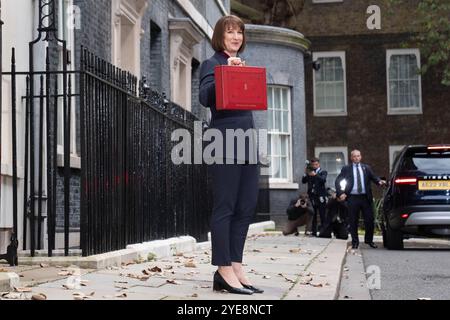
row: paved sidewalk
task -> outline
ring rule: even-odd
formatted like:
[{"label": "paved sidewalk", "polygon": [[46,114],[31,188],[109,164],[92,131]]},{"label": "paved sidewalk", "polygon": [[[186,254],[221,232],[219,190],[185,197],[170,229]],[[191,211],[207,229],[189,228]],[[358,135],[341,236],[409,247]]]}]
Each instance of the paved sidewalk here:
[{"label": "paved sidewalk", "polygon": [[205,243],[204,249],[193,252],[178,253],[174,256],[140,264],[130,264],[120,267],[112,267],[102,270],[93,270],[43,266],[25,266],[12,269],[0,264],[0,272],[17,272],[20,276],[20,286],[15,292],[3,293],[1,299],[33,299],[45,298],[49,300],[67,300],[82,299],[105,300],[227,300],[303,300],[316,299],[331,300],[337,298],[342,267],[346,255],[347,242],[341,240],[312,238],[301,236],[283,236],[278,232],[267,232],[250,236],[247,241],[244,257],[245,267],[253,284],[265,290],[264,294],[255,294],[250,296],[213,292],[212,287],[212,279],[215,267],[210,264],[210,254],[209,243]]}]

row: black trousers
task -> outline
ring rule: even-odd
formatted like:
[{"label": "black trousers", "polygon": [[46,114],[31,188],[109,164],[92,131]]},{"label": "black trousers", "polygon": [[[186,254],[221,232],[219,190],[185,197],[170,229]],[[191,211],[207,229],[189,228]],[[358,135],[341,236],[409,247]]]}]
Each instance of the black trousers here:
[{"label": "black trousers", "polygon": [[317,221],[318,214],[320,218],[321,228],[325,226],[327,224],[326,207],[327,206],[326,202],[320,202],[320,197],[318,196],[310,196],[313,202],[314,213],[312,223],[312,231],[314,235],[316,234],[318,230]]},{"label": "black trousers", "polygon": [[352,239],[352,244],[359,244],[358,229],[359,216],[360,210],[363,214],[365,229],[365,242],[368,243],[373,242],[374,226],[374,215],[371,202],[369,200],[366,195],[348,195],[348,202],[349,224]]},{"label": "black trousers", "polygon": [[223,164],[213,164],[209,168],[212,175],[213,195],[213,210],[211,220],[212,265],[219,266],[231,266],[232,262],[242,263],[244,247],[249,227],[254,218],[256,209],[259,190],[259,165]]}]

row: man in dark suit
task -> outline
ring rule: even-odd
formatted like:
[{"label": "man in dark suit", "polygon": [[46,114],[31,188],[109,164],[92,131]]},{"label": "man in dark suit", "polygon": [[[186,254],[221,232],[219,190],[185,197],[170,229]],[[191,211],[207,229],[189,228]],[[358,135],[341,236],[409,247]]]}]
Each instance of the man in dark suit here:
[{"label": "man in dark suit", "polygon": [[350,232],[352,237],[352,248],[357,249],[359,245],[358,230],[359,212],[362,211],[364,219],[365,229],[365,243],[374,248],[378,248],[373,241],[374,225],[374,215],[372,207],[373,201],[371,186],[371,181],[380,186],[384,186],[386,182],[382,180],[373,173],[372,169],[368,165],[361,163],[362,156],[360,150],[354,150],[351,154],[351,158],[352,164],[343,167],[340,174],[336,180],[336,185],[337,195],[341,201],[347,200],[348,206]]},{"label": "man in dark suit", "polygon": [[317,214],[321,215],[320,216],[321,226],[326,225],[326,208],[327,192],[326,187],[327,171],[321,169],[319,159],[317,158],[312,158],[310,161],[310,165],[305,169],[305,173],[302,179],[302,184],[308,184],[308,193],[309,197],[314,209],[314,214],[312,224],[312,232],[313,236],[317,236]]}]

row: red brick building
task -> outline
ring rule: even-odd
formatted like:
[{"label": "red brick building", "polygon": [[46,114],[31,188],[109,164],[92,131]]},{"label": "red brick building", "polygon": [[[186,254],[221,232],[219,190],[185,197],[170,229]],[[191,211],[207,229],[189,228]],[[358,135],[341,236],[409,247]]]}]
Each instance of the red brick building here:
[{"label": "red brick building", "polygon": [[348,160],[352,149],[357,148],[361,150],[364,162],[370,164],[378,175],[387,177],[397,151],[407,144],[425,144],[450,143],[450,88],[442,85],[436,71],[431,69],[426,75],[420,76],[416,71],[423,63],[423,57],[418,46],[409,43],[406,49],[403,45],[414,33],[412,26],[417,0],[410,0],[390,14],[385,0],[306,0],[302,13],[297,18],[297,28],[312,42],[311,55],[306,62],[319,61],[322,68],[317,71],[307,65],[305,78],[307,143],[308,155],[320,157],[322,164],[330,173],[329,185],[334,183],[333,179]]}]

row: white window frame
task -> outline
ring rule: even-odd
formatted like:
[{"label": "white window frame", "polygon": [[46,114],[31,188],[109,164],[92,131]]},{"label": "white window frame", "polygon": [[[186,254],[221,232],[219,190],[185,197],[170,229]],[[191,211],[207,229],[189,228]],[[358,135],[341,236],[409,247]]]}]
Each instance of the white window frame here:
[{"label": "white window frame", "polygon": [[313,62],[320,58],[333,58],[337,57],[341,58],[343,69],[344,93],[344,110],[342,111],[335,110],[327,111],[318,111],[316,103],[316,72],[317,71],[313,70],[313,94],[314,112],[314,116],[318,117],[339,116],[347,116],[347,92],[346,69],[346,55],[345,51],[331,51],[327,52],[313,52]]},{"label": "white window frame", "polygon": [[395,152],[402,151],[405,146],[406,145],[391,145],[393,146],[389,146],[389,158],[390,168],[390,172],[392,172],[393,166],[395,160],[394,155]]},{"label": "white window frame", "polygon": [[194,54],[194,47],[202,41],[203,35],[190,19],[169,19],[169,26],[170,52],[170,80],[171,100],[176,103],[189,112],[192,111],[192,61]]},{"label": "white window frame", "polygon": [[[67,27],[68,17],[68,10],[66,9],[73,7],[73,0],[58,0],[58,38],[62,40],[66,40],[66,47],[70,54],[70,58],[71,64],[67,66],[67,70],[71,71],[75,70],[75,40],[74,29],[67,29],[67,39],[65,39],[64,32],[64,27]],[[76,149],[77,136],[76,129],[77,118],[76,120],[76,100],[73,96],[70,100],[71,106],[71,119],[70,142],[70,166],[73,168],[81,168],[81,159]],[[64,151],[63,140],[64,127],[63,116],[63,107],[62,98],[58,98],[58,128],[60,128],[62,135],[60,135],[58,129],[57,158],[57,166],[63,166]],[[58,47],[60,58],[60,63],[59,70],[62,70],[63,58],[63,47],[62,43],[58,42]],[[76,79],[75,74],[69,74],[72,88],[72,93],[75,93],[76,89]],[[61,74],[58,78],[58,89],[59,93],[63,93],[63,78]],[[62,3],[65,3],[66,12],[63,12],[63,8]],[[66,103],[70,103],[68,99]]]},{"label": "white window frame", "polygon": [[[348,147],[340,146],[333,146],[329,147],[316,147],[315,150],[315,157],[320,159],[320,154],[323,153],[335,153],[342,152],[344,155],[344,166],[348,164],[349,163],[348,152]],[[334,189],[334,180],[331,186],[329,184],[329,187],[333,187]],[[325,170],[327,169],[326,167]]]},{"label": "white window frame", "polygon": [[[292,88],[288,86],[278,85],[268,85],[268,90],[272,89],[284,89],[288,91],[288,105],[288,121],[289,143],[288,149],[289,155],[288,154],[287,173],[287,179],[269,177],[269,187],[272,189],[298,189],[298,184],[293,183],[293,150],[292,127]],[[281,134],[278,132],[269,130],[267,134]],[[272,95],[272,100],[275,99],[275,95]],[[274,105],[274,100],[273,100],[271,105]],[[271,140],[272,144],[273,142],[272,138]],[[270,149],[273,150],[273,148]]]},{"label": "white window frame", "polygon": [[[141,38],[145,31],[141,27],[143,17],[148,6],[148,0],[110,0],[111,4],[111,55],[113,64],[124,70],[128,71],[136,76],[140,77],[141,71]],[[127,32],[131,44],[124,45],[122,42],[122,36],[124,32]]]},{"label": "white window frame", "polygon": [[386,64],[387,98],[388,109],[387,111],[388,115],[406,115],[404,114],[412,115],[421,114],[423,113],[422,100],[422,86],[421,81],[422,81],[420,73],[418,76],[419,78],[419,108],[391,108],[390,95],[390,85],[389,70],[390,66],[391,56],[396,55],[408,55],[412,54],[416,56],[416,58],[418,65],[418,70],[422,69],[421,68],[421,61],[420,50],[415,48],[410,49],[386,49]]}]

